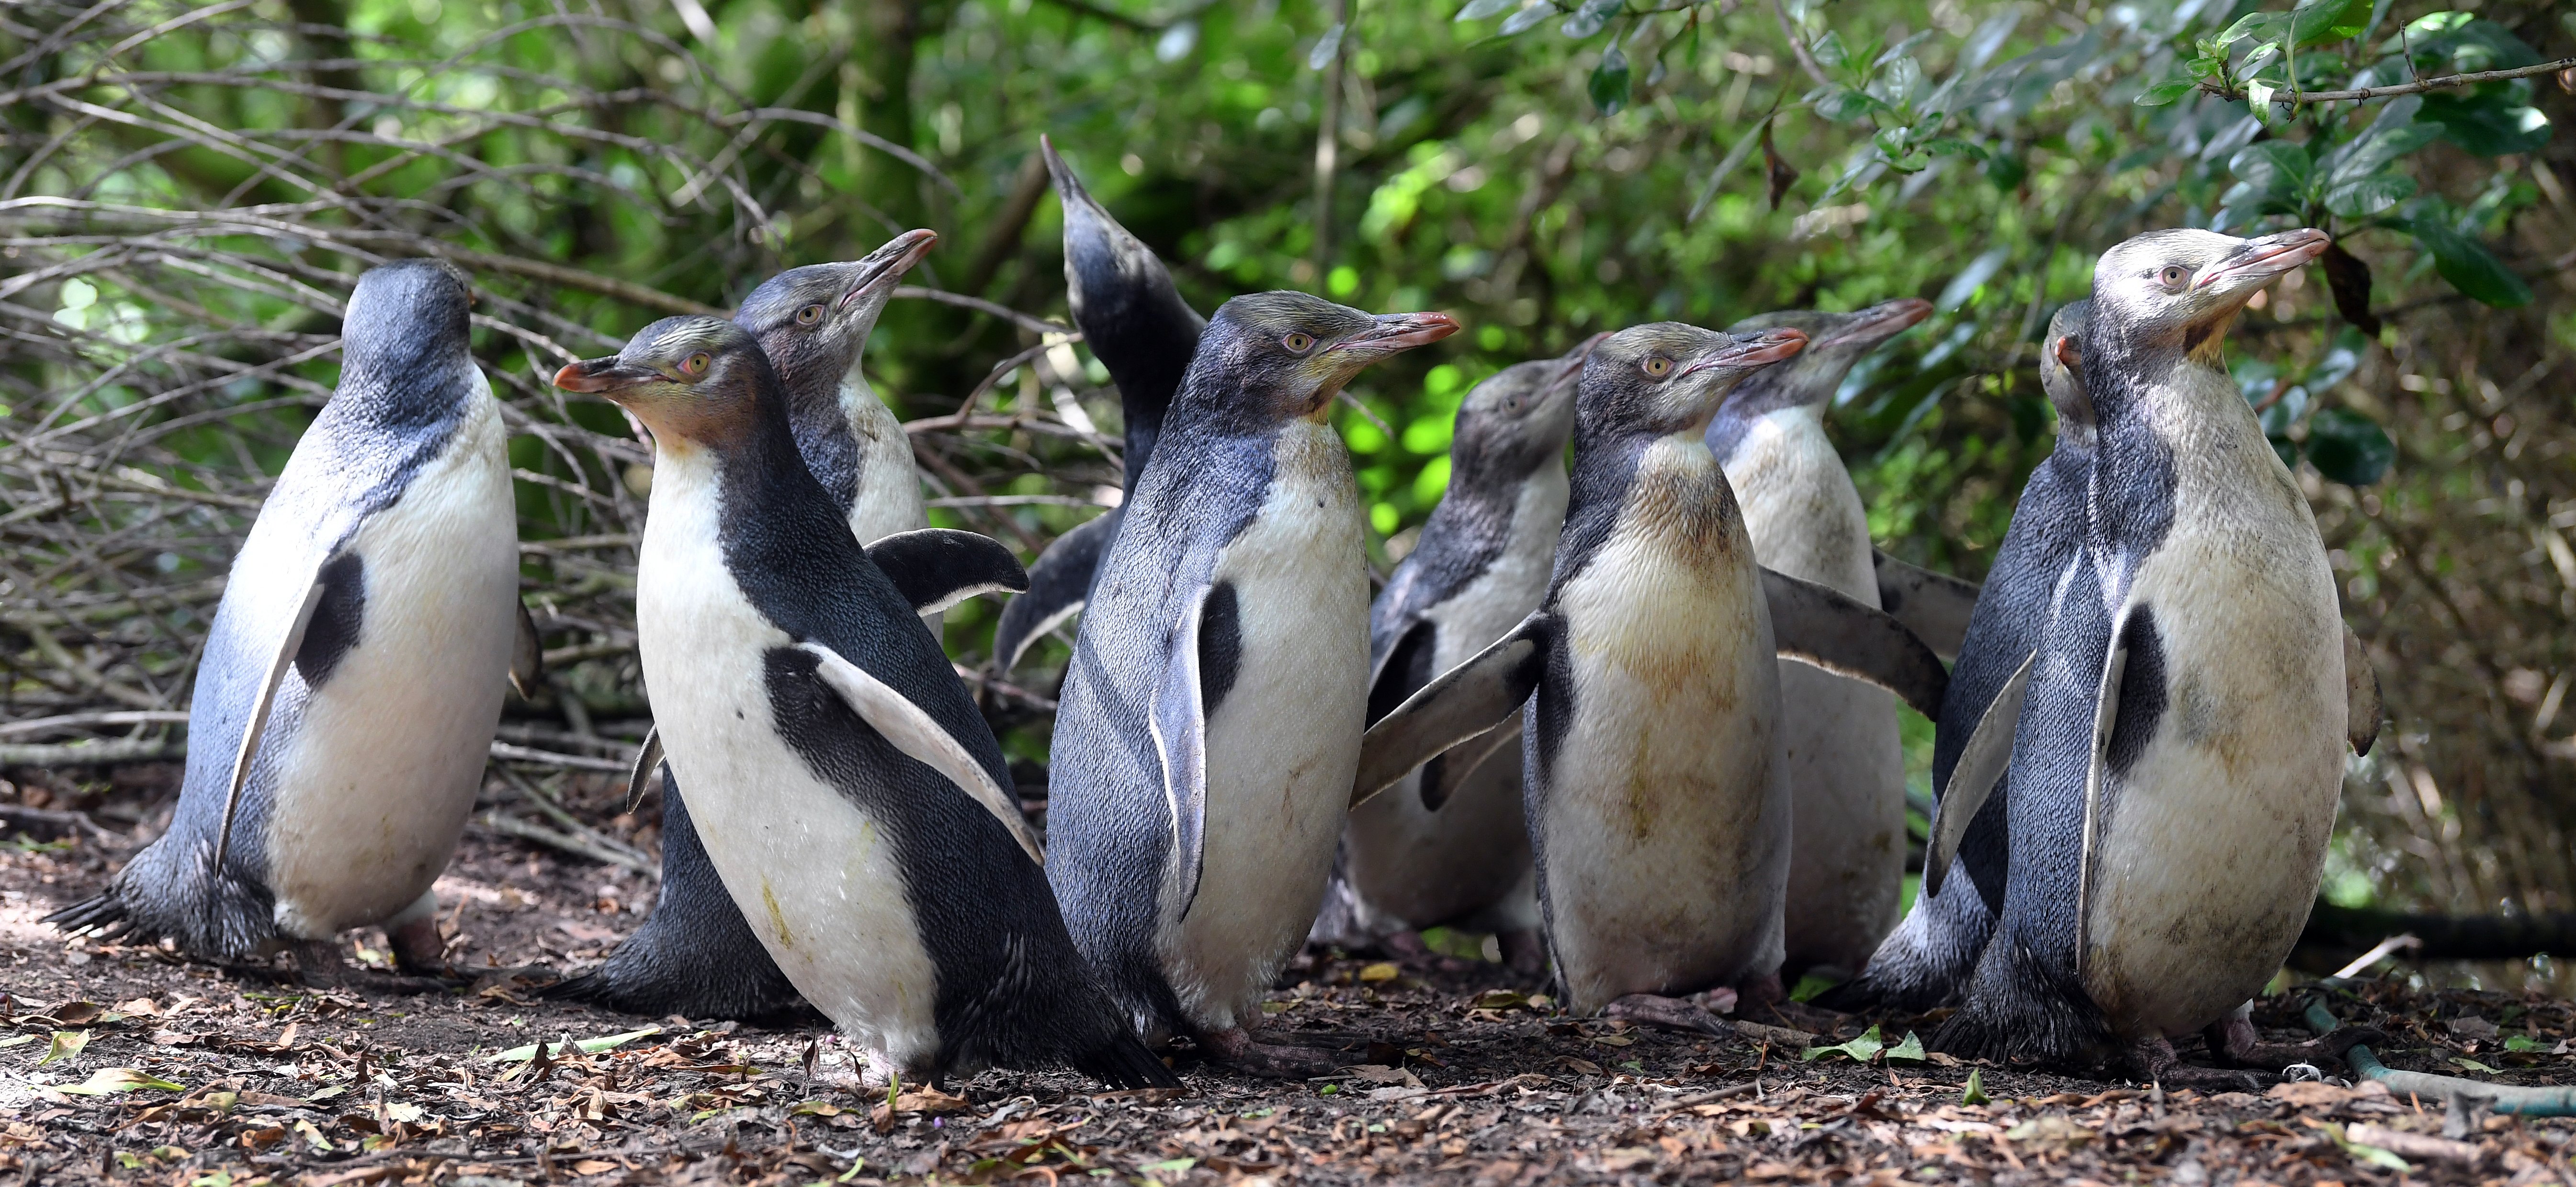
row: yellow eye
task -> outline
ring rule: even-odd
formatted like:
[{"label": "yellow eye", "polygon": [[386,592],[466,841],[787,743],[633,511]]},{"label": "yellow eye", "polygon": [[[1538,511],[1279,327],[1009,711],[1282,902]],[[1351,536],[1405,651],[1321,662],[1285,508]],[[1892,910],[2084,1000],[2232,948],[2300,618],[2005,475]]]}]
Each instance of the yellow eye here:
[{"label": "yellow eye", "polygon": [[1672,361],[1664,356],[1650,355],[1641,364],[1642,369],[1648,376],[1660,378],[1670,373],[1673,367]]},{"label": "yellow eye", "polygon": [[795,320],[799,325],[810,326],[818,323],[822,320],[824,313],[824,307],[818,304],[804,307],[798,310],[795,316]]},{"label": "yellow eye", "polygon": [[683,374],[693,378],[704,375],[711,363],[711,355],[702,351],[691,354],[681,362],[680,369]]},{"label": "yellow eye", "polygon": [[1283,347],[1292,353],[1302,354],[1311,349],[1315,342],[1314,337],[1302,331],[1295,331],[1286,335],[1281,341]]},{"label": "yellow eye", "polygon": [[2160,278],[2164,284],[2170,287],[2180,287],[2188,278],[2189,274],[2188,270],[2179,265],[2167,265],[2161,271]]}]

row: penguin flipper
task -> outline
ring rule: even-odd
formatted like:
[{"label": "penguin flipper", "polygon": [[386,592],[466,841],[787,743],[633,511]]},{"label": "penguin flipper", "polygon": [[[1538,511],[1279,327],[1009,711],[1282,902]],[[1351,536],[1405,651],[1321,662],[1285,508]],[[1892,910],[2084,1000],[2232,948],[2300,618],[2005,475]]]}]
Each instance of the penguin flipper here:
[{"label": "penguin flipper", "polygon": [[1172,841],[1181,915],[1185,917],[1194,899],[1202,869],[1206,801],[1205,704],[1200,661],[1200,630],[1214,583],[1203,583],[1186,597],[1183,613],[1170,638],[1163,673],[1155,689],[1148,725],[1159,756],[1173,831]]},{"label": "penguin flipper", "polygon": [[1932,648],[1896,618],[1867,606],[1827,586],[1795,578],[1764,567],[1762,577],[1778,655],[1890,690],[1923,716],[1938,721],[1949,675]]},{"label": "penguin flipper", "polygon": [[934,769],[958,786],[999,821],[1033,862],[1043,865],[1042,849],[1018,806],[1016,796],[998,782],[957,740],[911,700],[824,645],[808,641],[797,646],[818,659],[817,676],[865,722],[906,755]]},{"label": "penguin flipper", "polygon": [[662,764],[664,753],[657,726],[649,727],[631,767],[624,807],[625,812],[632,813],[640,804],[652,775]]},{"label": "penguin flipper", "polygon": [[993,637],[992,652],[998,671],[1006,673],[1016,666],[1036,640],[1084,609],[1093,576],[1120,519],[1119,510],[1113,509],[1066,532],[1049,545],[1026,570],[1024,591],[1004,606]]},{"label": "penguin flipper", "polygon": [[534,691],[544,673],[542,640],[525,602],[514,599],[516,630],[508,677],[514,690],[523,701],[532,700]]},{"label": "penguin flipper", "polygon": [[929,528],[897,533],[879,539],[865,547],[867,558],[887,574],[918,615],[943,611],[968,598],[987,593],[1024,591],[1029,587],[1029,576],[1007,548],[989,537],[966,531]]},{"label": "penguin flipper", "polygon": [[227,854],[230,837],[250,768],[274,705],[276,691],[297,656],[326,591],[324,572],[339,554],[336,550],[316,557],[312,572],[307,574],[302,602],[283,632],[245,718],[243,733],[228,774],[226,800],[211,867],[220,870]]},{"label": "penguin flipper", "polygon": [[1979,813],[2010,761],[2017,726],[2037,656],[2034,649],[1992,701],[1974,729],[1935,806],[1923,874],[1924,895],[1937,895],[1971,820]]},{"label": "penguin flipper", "polygon": [[1473,739],[1488,739],[1467,765],[1471,768],[1505,740],[1500,729],[1534,692],[1543,674],[1548,641],[1557,624],[1543,609],[1530,615],[1515,629],[1474,656],[1429,682],[1368,729],[1362,740],[1360,763],[1351,801],[1354,808],[1439,755]]},{"label": "penguin flipper", "polygon": [[1872,550],[1881,608],[1919,636],[1942,659],[1954,659],[1960,652],[1981,585],[1908,564],[1881,551]]},{"label": "penguin flipper", "polygon": [[2348,740],[2356,755],[2368,755],[2384,724],[2384,713],[2378,680],[2365,645],[2347,624],[2344,628],[2344,651],[2348,704]]},{"label": "penguin flipper", "polygon": [[2095,853],[2101,842],[2113,739],[2118,730],[2128,668],[2136,649],[2132,641],[2141,635],[2152,649],[2156,628],[2152,611],[2142,604],[2132,603],[2121,606],[2112,626],[2109,648],[2097,691],[2096,710],[2084,795],[2074,920],[2076,929],[2075,966],[2080,978],[2089,946],[2088,925]]}]

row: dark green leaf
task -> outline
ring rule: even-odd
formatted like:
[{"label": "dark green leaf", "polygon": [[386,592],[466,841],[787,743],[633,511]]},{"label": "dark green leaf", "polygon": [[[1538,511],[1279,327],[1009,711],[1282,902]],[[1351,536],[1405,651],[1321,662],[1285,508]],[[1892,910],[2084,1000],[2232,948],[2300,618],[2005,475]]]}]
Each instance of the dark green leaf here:
[{"label": "dark green leaf", "polygon": [[1920,150],[1936,156],[1966,156],[1982,161],[1990,160],[1991,155],[1985,148],[1973,142],[1949,137],[1936,137],[1918,144]]},{"label": "dark green leaf", "polygon": [[2363,32],[2372,8],[2371,0],[2301,0],[2293,12],[2292,23],[2298,45],[2310,46],[2331,44],[2357,36]]},{"label": "dark green leaf", "polygon": [[1589,79],[1588,92],[1597,109],[1604,115],[1614,114],[1627,104],[1631,91],[1631,68],[1624,52],[1615,43],[1607,49]]},{"label": "dark green leaf", "polygon": [[1836,32],[1828,31],[1810,45],[1810,51],[1820,65],[1828,69],[1838,69],[1849,61],[1849,52]]},{"label": "dark green leaf", "polygon": [[2184,69],[2195,78],[2210,78],[2219,75],[2227,64],[2224,56],[2197,56],[2184,63]]},{"label": "dark green leaf", "polygon": [[2545,113],[2516,99],[2510,87],[2497,87],[2493,93],[2478,92],[2426,96],[2422,105],[2422,117],[2445,138],[2469,153],[2485,157],[2535,152],[2549,142],[2554,128]]},{"label": "dark green leaf", "polygon": [[2475,239],[2433,219],[2418,218],[2403,224],[2434,257],[2436,270],[2461,293],[2490,306],[2508,308],[2528,305],[2534,297],[2531,288]]},{"label": "dark green leaf", "polygon": [[2328,210],[2339,217],[2360,218],[2371,216],[2391,208],[2415,192],[2416,186],[2412,179],[2401,175],[2382,173],[2336,184],[2327,191],[2324,200]]},{"label": "dark green leaf", "polygon": [[2294,199],[2305,194],[2313,171],[2313,164],[2304,145],[2284,140],[2269,140],[2251,145],[2235,154],[2228,163],[2230,171],[2256,194],[2275,198]]},{"label": "dark green leaf", "polygon": [[1884,113],[1890,110],[1887,105],[1859,89],[1843,88],[1829,93],[1817,101],[1815,111],[1820,117],[1830,121],[1847,122],[1867,119],[1874,113]]},{"label": "dark green leaf", "polygon": [[2159,83],[2149,87],[2133,101],[2140,106],[2162,106],[2172,104],[2197,89],[2198,83],[2190,78]]},{"label": "dark green leaf", "polygon": [[2395,457],[2395,445],[2380,426],[2367,417],[2348,409],[2332,408],[2320,412],[2310,421],[2306,452],[2309,459],[2327,479],[2353,486],[2366,486],[2382,479]]},{"label": "dark green leaf", "polygon": [[2007,150],[1993,152],[1986,159],[1984,172],[1989,181],[1999,188],[2009,190],[2021,185],[2027,175],[2027,165],[2015,154]]}]

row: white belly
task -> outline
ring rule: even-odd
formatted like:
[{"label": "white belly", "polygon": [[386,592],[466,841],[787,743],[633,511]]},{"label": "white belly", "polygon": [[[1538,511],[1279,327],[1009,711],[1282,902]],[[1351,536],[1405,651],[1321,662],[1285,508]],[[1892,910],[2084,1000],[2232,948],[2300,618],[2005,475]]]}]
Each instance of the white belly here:
[{"label": "white belly", "polygon": [[2250,449],[2199,452],[2199,469],[2234,460],[2249,472],[2196,482],[2194,465],[2184,464],[2174,532],[2138,572],[2128,600],[2152,607],[2163,645],[2169,696],[2158,730],[2126,778],[2109,780],[2086,861],[2081,969],[2087,988],[2123,1035],[2191,1032],[2214,1021],[2265,987],[2293,946],[2314,900],[2340,794],[2346,721],[2341,624],[2333,578],[2307,505],[2274,455],[2253,435]]},{"label": "white belly", "polygon": [[280,701],[302,700],[300,721],[275,755],[265,848],[275,924],[289,937],[324,940],[347,928],[384,922],[421,898],[444,868],[472,809],[501,709],[515,632],[517,540],[503,425],[487,393],[476,400],[447,452],[415,473],[400,500],[366,520],[352,543],[363,562],[364,599],[359,636],[317,694],[290,668]]},{"label": "white belly", "polygon": [[[1780,661],[1783,735],[1794,822],[1785,922],[1787,957],[1793,965],[1828,964],[1856,971],[1896,922],[1906,853],[1903,749],[1894,699],[1882,689],[1791,661]],[[1820,408],[1809,406],[1776,412],[1756,422],[1726,465],[1760,564],[1794,577],[1824,584],[1873,608],[1880,606],[1866,512],[1844,466],[1822,429]]]},{"label": "white belly", "polygon": [[[1460,784],[1451,769],[1449,798],[1436,812],[1422,805],[1419,770],[1351,813],[1348,825],[1345,874],[1370,914],[1417,928],[1448,922],[1490,906],[1530,884],[1531,858],[1522,805],[1521,744],[1517,730]],[[1512,533],[1502,554],[1466,588],[1425,614],[1437,629],[1431,672],[1447,672],[1520,624],[1543,601],[1567,500],[1567,479],[1561,467],[1550,461],[1522,487],[1513,512]],[[1527,914],[1522,904],[1511,904],[1506,913]],[[1532,920],[1506,918],[1495,922],[1528,925]]]},{"label": "white belly", "polygon": [[[1284,432],[1276,449],[1276,471],[1269,497],[1257,519],[1220,552],[1213,577],[1236,586],[1243,645],[1236,682],[1206,726],[1207,799],[1201,879],[1188,914],[1163,932],[1161,958],[1184,1011],[1204,1027],[1241,1026],[1285,961],[1297,951],[1318,908],[1354,781],[1365,714],[1368,592],[1361,513],[1345,449],[1330,430],[1299,420]],[[1165,918],[1179,906],[1166,889]]]},{"label": "white belly", "polygon": [[688,789],[690,816],[713,864],[766,950],[802,995],[853,1037],[907,1068],[924,1066],[936,1056],[936,971],[919,936],[902,869],[876,820],[815,775],[778,734],[762,672],[765,652],[793,641],[754,610],[722,561],[714,519],[717,503],[707,456],[663,447],[638,572],[638,641],[657,726],[674,771]]},{"label": "white belly", "polygon": [[1625,993],[1686,992],[1770,976],[1782,961],[1781,907],[1790,839],[1790,814],[1778,732],[1779,683],[1770,622],[1748,540],[1730,506],[1698,532],[1669,531],[1680,515],[1644,506],[1658,500],[1723,498],[1723,483],[1660,483],[1651,472],[1716,467],[1698,441],[1669,438],[1650,448],[1619,530],[1580,575],[1561,589],[1555,604],[1569,625],[1575,715],[1557,750],[1541,800],[1542,886],[1551,936],[1573,1011],[1592,1012]]}]

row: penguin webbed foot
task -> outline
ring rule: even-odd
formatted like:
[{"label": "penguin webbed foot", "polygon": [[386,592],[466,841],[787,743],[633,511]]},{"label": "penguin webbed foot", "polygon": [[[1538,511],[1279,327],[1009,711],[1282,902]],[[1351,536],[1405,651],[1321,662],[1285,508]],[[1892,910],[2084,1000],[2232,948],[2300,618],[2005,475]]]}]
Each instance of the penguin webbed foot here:
[{"label": "penguin webbed foot", "polygon": [[1709,1035],[1733,1035],[1734,1031],[1703,1006],[1687,999],[1651,994],[1629,994],[1614,1000],[1601,1010],[1604,1017],[1620,1019],[1662,1029]]},{"label": "penguin webbed foot", "polygon": [[2344,1065],[2346,1052],[2355,1045],[2385,1046],[2390,1040],[2390,1035],[2373,1027],[2343,1026],[2309,1041],[2298,1043],[2263,1043],[2250,1018],[2239,1013],[2209,1027],[2204,1036],[2213,1054],[2237,1067],[2279,1074],[2295,1064]]},{"label": "penguin webbed foot", "polygon": [[1198,1037],[1200,1046],[1217,1062],[1233,1069],[1266,1079],[1299,1080],[1333,1074],[1341,1066],[1334,1055],[1320,1048],[1288,1042],[1258,1042],[1241,1026],[1202,1032]]},{"label": "penguin webbed foot", "polygon": [[2213,1092],[2239,1092],[2260,1093],[2279,1078],[2254,1071],[2202,1067],[2184,1064],[2170,1042],[2160,1034],[2131,1042],[2126,1053],[2131,1072],[2141,1082]]},{"label": "penguin webbed foot", "polygon": [[460,975],[446,960],[446,942],[433,916],[412,919],[386,927],[388,945],[395,959],[397,968],[403,974],[460,984],[471,979]]},{"label": "penguin webbed foot", "polygon": [[420,994],[449,992],[467,986],[467,979],[403,971],[390,974],[354,967],[341,959],[334,941],[294,942],[289,948],[293,971],[291,980],[311,988],[374,994]]},{"label": "penguin webbed foot", "polygon": [[1542,934],[1537,928],[1520,928],[1497,933],[1496,939],[1506,967],[1517,976],[1534,979],[1543,977],[1547,972],[1549,964],[1547,948]]}]

